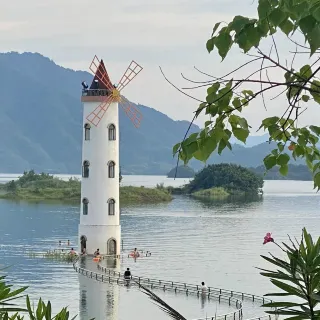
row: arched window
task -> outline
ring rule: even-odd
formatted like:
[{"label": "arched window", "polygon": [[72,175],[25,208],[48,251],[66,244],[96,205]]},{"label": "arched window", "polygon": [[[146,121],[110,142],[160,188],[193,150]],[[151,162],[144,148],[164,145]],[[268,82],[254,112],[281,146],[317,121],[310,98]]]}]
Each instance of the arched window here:
[{"label": "arched window", "polygon": [[88,208],[89,200],[87,198],[83,198],[82,202],[83,208],[83,215],[88,215]]},{"label": "arched window", "polygon": [[108,215],[115,215],[115,200],[113,199],[109,199],[108,202]]},{"label": "arched window", "polygon": [[90,140],[90,128],[91,128],[90,124],[86,123],[84,127],[84,136],[85,140]]},{"label": "arched window", "polygon": [[87,178],[89,177],[89,168],[90,164],[89,161],[85,160],[83,163],[82,177]]},{"label": "arched window", "polygon": [[110,126],[109,124],[108,131],[109,140],[112,141],[116,140],[116,128],[112,123]]},{"label": "arched window", "polygon": [[108,177],[111,178],[115,178],[115,163],[112,161],[111,160],[108,164]]}]

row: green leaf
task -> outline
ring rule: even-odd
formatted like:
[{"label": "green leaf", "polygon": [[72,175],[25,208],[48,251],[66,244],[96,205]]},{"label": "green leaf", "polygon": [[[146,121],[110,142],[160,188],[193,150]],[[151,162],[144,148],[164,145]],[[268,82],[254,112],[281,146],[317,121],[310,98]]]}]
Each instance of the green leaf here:
[{"label": "green leaf", "polygon": [[215,45],[218,49],[220,55],[223,61],[231,47],[232,43],[232,39],[227,29],[228,28],[222,28],[220,32],[215,41]]},{"label": "green leaf", "polygon": [[314,90],[310,92],[315,101],[319,104],[320,104],[320,81],[316,80],[313,80],[311,85],[311,89]]},{"label": "green leaf", "polygon": [[214,49],[215,39],[215,37],[214,37],[210,39],[209,39],[206,44],[206,48],[209,53]]},{"label": "green leaf", "polygon": [[303,65],[305,66],[301,67],[300,72],[300,76],[304,78],[305,79],[309,79],[312,75],[312,70],[310,65]]},{"label": "green leaf", "polygon": [[228,26],[231,29],[229,30],[233,30],[238,34],[247,24],[251,23],[249,18],[241,16],[235,16],[233,20]]},{"label": "green leaf", "polygon": [[308,40],[311,50],[311,55],[313,55],[320,46],[320,26],[318,25],[316,25],[308,35],[307,38],[307,42]]},{"label": "green leaf", "polygon": [[205,123],[205,127],[206,127],[210,126],[213,122],[214,121],[206,121]]},{"label": "green leaf", "polygon": [[271,169],[273,167],[277,164],[277,157],[273,155],[270,155],[266,156],[263,160],[265,166],[267,170]]},{"label": "green leaf", "polygon": [[238,128],[234,128],[233,131],[233,133],[236,138],[244,143],[245,143],[247,138],[249,135],[249,131],[248,129]]},{"label": "green leaf", "polygon": [[287,164],[283,164],[279,169],[280,174],[284,176],[286,176],[288,173],[288,166]]},{"label": "green leaf", "polygon": [[302,99],[304,102],[308,102],[310,98],[308,95],[302,95]]},{"label": "green leaf", "polygon": [[263,305],[263,307],[276,308],[284,307],[287,308],[291,307],[300,306],[301,304],[302,303],[285,302],[270,302],[272,303],[267,303]]},{"label": "green leaf", "polygon": [[290,160],[290,156],[286,153],[282,153],[284,154],[280,154],[277,159],[277,164],[281,166],[284,165],[286,165]]},{"label": "green leaf", "polygon": [[315,134],[319,136],[320,134],[320,127],[312,125],[309,127],[311,131],[315,133]]},{"label": "green leaf", "polygon": [[275,8],[271,13],[269,16],[269,20],[272,25],[277,26],[278,26],[288,17],[286,13],[285,13],[279,8]]},{"label": "green leaf", "polygon": [[286,292],[302,298],[303,300],[305,297],[301,290],[290,285],[286,283],[284,283],[280,281],[275,279],[271,279],[271,282],[276,286]]},{"label": "green leaf", "polygon": [[219,27],[221,23],[222,22],[218,22],[214,25],[211,37],[213,37],[215,33]]},{"label": "green leaf", "polygon": [[277,143],[278,148],[281,153],[284,149],[284,144],[282,142],[278,142],[280,143]]},{"label": "green leaf", "polygon": [[218,153],[220,156],[223,150],[224,150],[227,145],[224,139],[221,139],[219,143],[218,149]]},{"label": "green leaf", "polygon": [[285,20],[281,23],[279,25],[280,29],[288,36],[291,31],[293,31],[294,26],[288,19],[286,20]]},{"label": "green leaf", "polygon": [[174,145],[173,150],[173,156],[175,156],[179,149],[181,145],[181,143],[176,143],[178,144]]},{"label": "green leaf", "polygon": [[312,12],[312,16],[319,22],[320,22],[320,5],[316,5],[316,6],[311,9],[313,10],[309,10]]},{"label": "green leaf", "polygon": [[315,174],[314,177],[314,188],[318,187],[319,189],[320,185],[320,172],[319,172]]},{"label": "green leaf", "polygon": [[312,15],[308,15],[308,16],[303,18],[299,20],[298,24],[303,34],[306,36],[312,31],[316,24],[316,21]]},{"label": "green leaf", "polygon": [[260,19],[262,20],[266,18],[267,18],[270,13],[272,9],[271,4],[269,0],[259,0],[258,9],[258,14]]}]

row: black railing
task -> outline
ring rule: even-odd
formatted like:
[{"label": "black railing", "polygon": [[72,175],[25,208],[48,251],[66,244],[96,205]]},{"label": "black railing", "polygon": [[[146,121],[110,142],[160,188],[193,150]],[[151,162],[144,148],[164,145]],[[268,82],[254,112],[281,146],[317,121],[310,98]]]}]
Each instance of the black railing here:
[{"label": "black railing", "polygon": [[110,94],[110,90],[104,89],[83,89],[82,92],[82,96],[108,96]]}]

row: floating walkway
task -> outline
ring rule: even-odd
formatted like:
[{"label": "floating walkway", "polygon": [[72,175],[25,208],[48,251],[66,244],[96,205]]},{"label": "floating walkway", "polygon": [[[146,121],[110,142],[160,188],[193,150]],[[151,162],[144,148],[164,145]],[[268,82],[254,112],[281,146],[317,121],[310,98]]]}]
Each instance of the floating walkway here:
[{"label": "floating walkway", "polygon": [[[208,287],[208,291],[206,293],[202,293],[199,285],[190,284],[171,281],[161,280],[135,276],[131,276],[132,282],[138,286],[141,284],[151,290],[160,289],[164,291],[171,291],[177,293],[182,293],[188,295],[195,295],[199,297],[205,295],[208,299],[216,301],[219,303],[226,303],[230,306],[235,308],[235,310],[231,312],[210,317],[202,318],[195,320],[239,320],[243,319],[243,307],[246,302],[255,304],[255,307],[260,307],[263,303],[272,302],[272,300],[256,295],[235,291],[212,287]],[[110,283],[124,286],[128,283],[124,279],[122,274],[111,269],[102,266],[97,264],[98,272],[79,267],[77,264],[78,260],[73,263],[73,267],[76,272],[91,279],[104,283]],[[269,315],[265,313],[260,316],[245,319],[248,320],[268,320],[277,319],[277,316]]]}]

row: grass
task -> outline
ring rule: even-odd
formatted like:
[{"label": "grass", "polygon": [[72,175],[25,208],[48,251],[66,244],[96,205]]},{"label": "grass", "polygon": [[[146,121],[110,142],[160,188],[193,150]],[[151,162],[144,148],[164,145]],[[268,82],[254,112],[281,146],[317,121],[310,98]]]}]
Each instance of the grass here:
[{"label": "grass", "polygon": [[120,202],[125,203],[150,203],[163,202],[167,202],[172,200],[172,197],[170,193],[165,189],[139,187],[128,186],[124,187],[120,187]]},{"label": "grass", "polygon": [[231,194],[227,192],[224,188],[220,187],[215,187],[213,188],[200,190],[193,193],[192,194],[193,197],[198,198],[216,198],[221,199],[229,197]]}]

